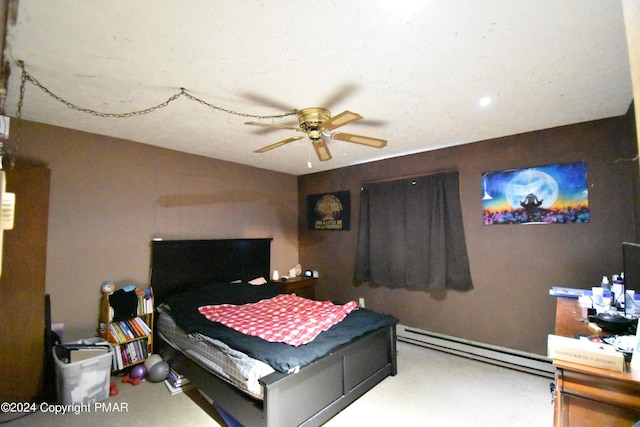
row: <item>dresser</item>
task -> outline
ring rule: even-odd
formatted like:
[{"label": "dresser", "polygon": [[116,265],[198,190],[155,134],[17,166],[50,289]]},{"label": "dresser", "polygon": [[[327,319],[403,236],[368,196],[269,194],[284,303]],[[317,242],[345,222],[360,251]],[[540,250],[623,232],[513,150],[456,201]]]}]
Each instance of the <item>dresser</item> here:
[{"label": "dresser", "polygon": [[[553,361],[556,368],[555,381],[554,426],[564,426],[586,427],[590,426],[629,427],[640,420],[640,371],[631,369],[628,362],[623,373],[557,360]],[[595,335],[586,322],[581,322],[581,310],[575,298],[557,297],[555,334],[573,338],[577,335]]]}]

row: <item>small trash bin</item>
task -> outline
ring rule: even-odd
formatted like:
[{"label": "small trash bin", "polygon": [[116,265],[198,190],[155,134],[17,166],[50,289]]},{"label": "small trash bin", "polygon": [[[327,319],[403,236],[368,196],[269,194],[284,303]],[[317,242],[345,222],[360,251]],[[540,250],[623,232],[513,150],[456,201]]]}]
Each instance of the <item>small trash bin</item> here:
[{"label": "small trash bin", "polygon": [[104,400],[109,397],[110,377],[113,354],[113,347],[101,339],[89,339],[76,342],[58,345],[54,347],[53,355],[56,373],[56,383],[58,402],[65,405],[74,404],[91,403]]}]

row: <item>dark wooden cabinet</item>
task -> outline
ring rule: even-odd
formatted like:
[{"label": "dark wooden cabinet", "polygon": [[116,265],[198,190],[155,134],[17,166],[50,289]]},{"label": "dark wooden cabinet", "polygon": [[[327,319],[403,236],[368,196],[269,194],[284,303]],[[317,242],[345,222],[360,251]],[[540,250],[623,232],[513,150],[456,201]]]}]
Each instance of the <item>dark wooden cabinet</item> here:
[{"label": "dark wooden cabinet", "polygon": [[309,277],[304,277],[302,276],[289,279],[285,281],[281,280],[276,282],[282,291],[288,293],[295,293],[297,296],[310,299],[315,299],[315,284],[317,279]]},{"label": "dark wooden cabinet", "polygon": [[0,281],[0,314],[2,318],[0,336],[0,364],[4,371],[0,378],[0,401],[26,402],[42,394],[44,383],[45,285],[48,213],[49,201],[50,170],[43,166],[22,165],[18,162],[14,169],[6,171],[7,183],[6,190],[16,194],[14,229],[4,231],[3,263],[2,274]]}]

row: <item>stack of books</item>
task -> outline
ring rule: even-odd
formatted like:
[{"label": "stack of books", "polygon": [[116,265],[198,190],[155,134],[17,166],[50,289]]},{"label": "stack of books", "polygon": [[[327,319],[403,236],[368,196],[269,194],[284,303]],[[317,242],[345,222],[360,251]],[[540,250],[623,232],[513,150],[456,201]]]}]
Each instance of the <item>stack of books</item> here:
[{"label": "stack of books", "polygon": [[113,342],[120,343],[124,343],[130,340],[143,337],[150,336],[151,330],[147,324],[140,317],[137,317],[126,320],[110,322],[109,329],[110,334],[113,338]]},{"label": "stack of books", "polygon": [[135,290],[138,300],[137,314],[141,315],[153,313],[153,300],[152,295],[150,289],[143,290],[143,289],[136,288]]},{"label": "stack of books", "polygon": [[195,387],[194,383],[191,383],[189,379],[175,371],[172,367],[170,369],[166,379],[164,380],[165,384],[171,395],[177,394]]},{"label": "stack of books", "polygon": [[133,341],[114,346],[113,365],[115,370],[120,370],[127,366],[144,361],[148,356],[148,342],[146,338],[139,340]]}]

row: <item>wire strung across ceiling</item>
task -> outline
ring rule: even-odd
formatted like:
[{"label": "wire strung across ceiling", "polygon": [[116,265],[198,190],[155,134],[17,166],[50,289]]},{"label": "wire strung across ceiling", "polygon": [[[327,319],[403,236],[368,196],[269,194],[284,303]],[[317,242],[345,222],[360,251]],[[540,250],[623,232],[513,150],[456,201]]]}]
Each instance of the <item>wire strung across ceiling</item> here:
[{"label": "wire strung across ceiling", "polygon": [[20,93],[16,115],[18,121],[17,136],[13,148],[9,154],[10,158],[11,167],[15,167],[15,155],[20,139],[20,122],[22,115],[22,109],[24,102],[26,83],[29,82],[60,103],[73,110],[93,115],[94,116],[108,118],[127,118],[151,113],[167,106],[172,102],[182,97],[201,104],[213,110],[239,116],[260,119],[274,119],[297,115],[297,111],[294,111],[271,115],[257,115],[239,112],[221,107],[210,103],[191,94],[182,86],[179,92],[175,93],[159,104],[138,110],[120,113],[107,113],[79,106],[69,101],[54,93],[41,83],[26,70],[24,61],[18,59],[17,63],[21,70],[21,76]]},{"label": "wire strung across ceiling", "polygon": [[[17,127],[17,137],[14,142],[14,147],[9,153],[11,167],[15,167],[15,154],[21,139],[21,126],[22,110],[24,102],[26,83],[29,82],[57,101],[63,104],[70,109],[99,117],[110,118],[125,118],[148,114],[154,111],[165,107],[182,96],[208,107],[213,110],[239,116],[261,119],[275,119],[294,115],[298,116],[299,127],[297,127],[251,122],[244,123],[250,125],[281,129],[287,129],[304,133],[312,141],[312,145],[320,161],[326,161],[332,158],[325,138],[349,142],[375,148],[384,148],[388,142],[384,139],[333,131],[338,128],[363,118],[360,114],[349,111],[345,111],[333,117],[329,111],[323,108],[313,107],[271,115],[258,115],[239,112],[221,107],[210,103],[191,94],[183,87],[164,101],[156,105],[137,110],[119,113],[107,113],[79,106],[54,93],[42,84],[34,77],[26,71],[24,61],[18,59],[17,64],[22,70],[18,105],[16,115],[18,120]],[[258,153],[262,153],[305,137],[298,135],[274,143],[254,151]],[[312,165],[309,159],[308,165]]]},{"label": "wire strung across ceiling", "polygon": [[126,118],[141,115],[148,114],[165,106],[183,96],[191,100],[206,106],[213,110],[244,117],[248,117],[262,119],[273,119],[296,115],[297,111],[288,112],[272,115],[257,115],[239,112],[214,105],[191,94],[182,86],[180,91],[172,95],[165,101],[150,107],[133,111],[121,113],[109,113],[101,112],[87,108],[80,107],[72,103],[57,95],[40,83],[37,79],[27,72],[24,65],[24,61],[20,60],[17,62],[22,71],[22,76],[20,94],[21,92],[20,101],[22,104],[24,93],[24,84],[28,81],[59,102],[74,110],[100,117],[113,118]]}]

